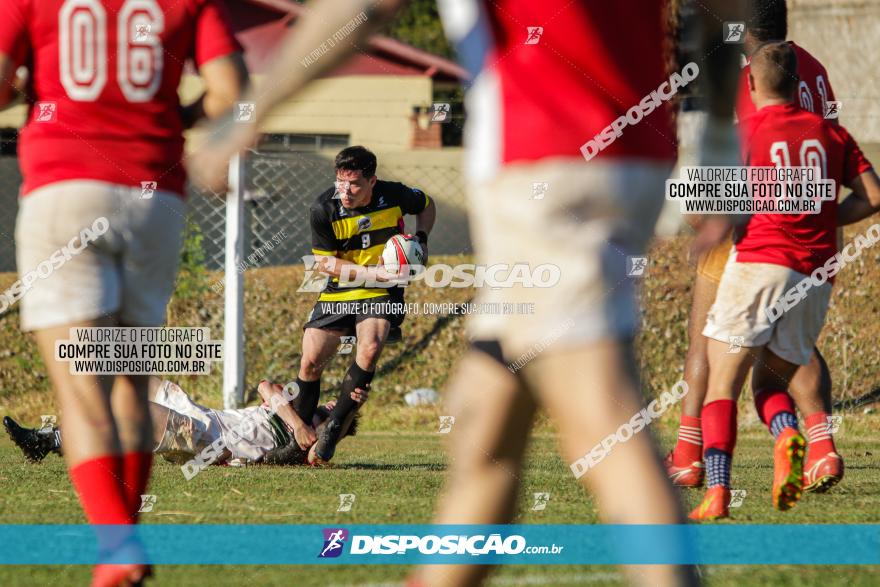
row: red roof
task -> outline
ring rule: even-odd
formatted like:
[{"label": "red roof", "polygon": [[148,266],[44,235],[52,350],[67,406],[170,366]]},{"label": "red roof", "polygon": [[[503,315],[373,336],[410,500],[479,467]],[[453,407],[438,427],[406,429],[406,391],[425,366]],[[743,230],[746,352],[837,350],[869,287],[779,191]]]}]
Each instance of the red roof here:
[{"label": "red roof", "polygon": [[[245,59],[251,73],[263,73],[289,28],[308,9],[291,0],[224,0],[232,15],[233,26],[238,39],[245,49]],[[466,71],[453,61],[419,49],[405,43],[380,35],[373,35],[368,41],[365,53],[359,53],[327,75],[331,76],[348,75],[411,75],[428,76],[437,81],[461,81],[467,78]]]}]

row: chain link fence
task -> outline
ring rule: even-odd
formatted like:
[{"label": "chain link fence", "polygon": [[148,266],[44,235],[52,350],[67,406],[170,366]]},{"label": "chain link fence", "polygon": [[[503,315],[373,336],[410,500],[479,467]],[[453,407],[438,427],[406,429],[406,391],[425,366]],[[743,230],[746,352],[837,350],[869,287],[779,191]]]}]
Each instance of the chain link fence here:
[{"label": "chain link fence", "polygon": [[[311,243],[309,220],[309,206],[319,194],[334,184],[333,153],[301,152],[276,152],[248,153],[245,159],[244,176],[245,198],[245,255],[249,267],[272,266],[302,263],[302,256],[310,253]],[[377,174],[380,179],[398,181],[423,190],[434,199],[437,206],[437,221],[431,236],[430,249],[431,255],[470,253],[471,249],[465,205],[465,193],[460,164],[431,163],[431,153],[426,151],[413,162],[412,152],[407,154],[406,160],[396,161],[394,155],[380,155]],[[190,188],[188,195],[188,212],[190,220],[197,225],[203,236],[202,243],[207,269],[223,269],[225,240],[225,199]],[[0,157],[0,272],[15,272],[14,227],[18,204],[17,195],[21,180],[16,157]],[[415,221],[413,217],[406,217],[406,230],[413,233]],[[272,237],[283,234],[280,246]]]},{"label": "chain link fence", "polygon": [[14,241],[15,221],[18,208],[18,196],[21,179],[17,157],[0,157],[0,272],[12,272],[16,270],[15,261],[15,248]]}]

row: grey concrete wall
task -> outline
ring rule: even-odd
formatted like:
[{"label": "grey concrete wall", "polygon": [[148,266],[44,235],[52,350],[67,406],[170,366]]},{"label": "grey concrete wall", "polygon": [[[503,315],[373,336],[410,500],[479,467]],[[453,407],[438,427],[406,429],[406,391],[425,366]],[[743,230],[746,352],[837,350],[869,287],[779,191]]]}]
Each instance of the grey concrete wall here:
[{"label": "grey concrete wall", "polygon": [[841,122],[855,137],[860,143],[880,143],[880,0],[789,0],[789,37],[816,57],[828,70],[831,84],[837,99],[842,102]]}]

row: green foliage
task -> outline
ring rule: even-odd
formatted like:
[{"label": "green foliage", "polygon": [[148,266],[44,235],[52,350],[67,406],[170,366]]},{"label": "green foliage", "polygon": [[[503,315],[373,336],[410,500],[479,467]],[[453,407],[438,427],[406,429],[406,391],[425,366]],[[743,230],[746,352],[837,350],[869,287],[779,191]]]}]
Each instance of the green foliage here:
[{"label": "green foliage", "polygon": [[453,50],[446,38],[438,12],[436,0],[411,0],[403,10],[397,15],[389,26],[386,35],[426,51],[449,58],[453,57]]},{"label": "green foliage", "polygon": [[[406,5],[393,19],[383,32],[383,34],[428,52],[449,58],[454,58],[454,52],[445,35],[437,8],[437,0],[410,0]],[[309,4],[303,0],[295,0],[300,4]]]},{"label": "green foliage", "polygon": [[184,239],[181,253],[179,270],[175,290],[174,297],[182,300],[191,299],[205,294],[209,288],[207,272],[205,265],[205,255],[202,243],[204,237],[199,226],[191,218],[187,218],[184,234]]}]

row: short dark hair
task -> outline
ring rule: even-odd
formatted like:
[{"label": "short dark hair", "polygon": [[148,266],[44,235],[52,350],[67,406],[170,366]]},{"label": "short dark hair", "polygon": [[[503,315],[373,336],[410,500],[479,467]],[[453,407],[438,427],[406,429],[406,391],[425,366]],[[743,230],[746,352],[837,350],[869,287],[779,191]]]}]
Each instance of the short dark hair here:
[{"label": "short dark hair", "polygon": [[786,0],[750,0],[749,5],[747,28],[751,35],[761,42],[786,40],[787,34],[787,7]]},{"label": "short dark hair", "polygon": [[765,87],[781,97],[793,97],[800,81],[797,71],[797,56],[790,44],[786,42],[765,43],[756,50],[750,61],[750,70],[755,79],[760,79]]},{"label": "short dark hair", "polygon": [[377,159],[374,153],[362,146],[352,146],[344,149],[338,153],[335,159],[335,170],[361,171],[364,177],[373,177],[376,173],[377,163]]}]

